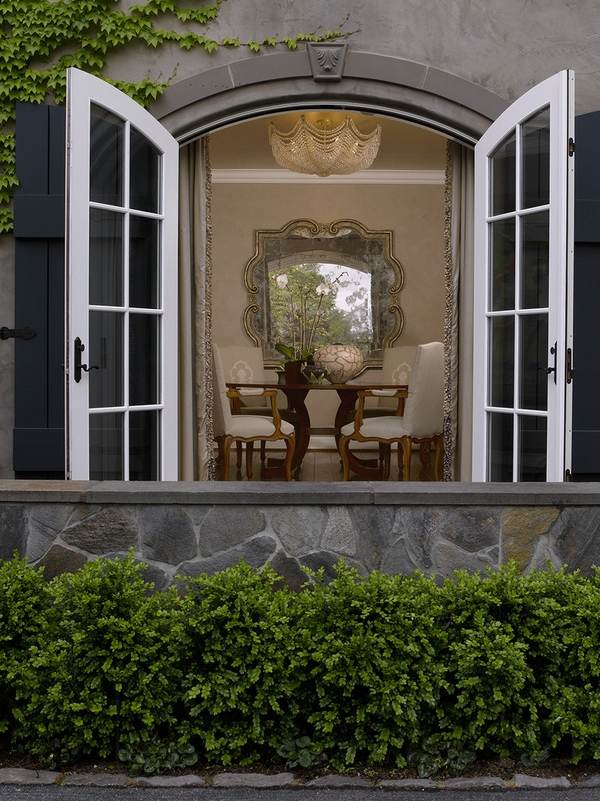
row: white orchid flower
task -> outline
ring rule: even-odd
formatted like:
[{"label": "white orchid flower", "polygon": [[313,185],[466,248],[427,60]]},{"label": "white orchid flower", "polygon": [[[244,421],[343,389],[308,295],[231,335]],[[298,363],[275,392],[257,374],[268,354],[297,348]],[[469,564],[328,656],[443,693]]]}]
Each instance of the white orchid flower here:
[{"label": "white orchid flower", "polygon": [[287,288],[288,284],[288,278],[287,274],[280,274],[275,278],[278,288],[283,289]]},{"label": "white orchid flower", "polygon": [[331,288],[328,284],[324,283],[320,283],[316,288],[316,294],[319,296],[325,295],[326,296],[330,294],[331,292]]}]

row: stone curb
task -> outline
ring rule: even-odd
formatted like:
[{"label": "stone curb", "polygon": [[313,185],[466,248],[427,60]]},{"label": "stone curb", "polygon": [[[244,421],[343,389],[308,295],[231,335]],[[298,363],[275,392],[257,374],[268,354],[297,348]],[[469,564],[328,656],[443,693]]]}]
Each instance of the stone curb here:
[{"label": "stone curb", "polygon": [[0,771],[0,784],[40,785],[49,785],[58,783],[63,777],[63,773],[45,770],[35,770],[19,768],[2,768]]},{"label": "stone curb", "polygon": [[308,788],[368,788],[385,790],[434,790],[523,789],[566,789],[600,787],[600,774],[594,774],[573,783],[565,776],[543,777],[517,773],[509,781],[496,776],[460,777],[443,780],[412,778],[371,780],[363,777],[338,774],[330,774],[307,781],[288,771],[276,774],[224,772],[206,776],[195,774],[169,776],[129,777],[125,774],[97,773],[63,773],[55,771],[17,768],[0,768],[0,785],[52,785],[126,788],[127,787],[211,787],[228,788],[268,788],[279,789],[293,787],[297,789]]},{"label": "stone curb", "polygon": [[264,788],[282,788],[291,786],[296,780],[294,774],[290,773],[269,774],[251,773],[221,773],[213,776],[210,784],[215,787],[222,787],[237,788],[241,787]]}]

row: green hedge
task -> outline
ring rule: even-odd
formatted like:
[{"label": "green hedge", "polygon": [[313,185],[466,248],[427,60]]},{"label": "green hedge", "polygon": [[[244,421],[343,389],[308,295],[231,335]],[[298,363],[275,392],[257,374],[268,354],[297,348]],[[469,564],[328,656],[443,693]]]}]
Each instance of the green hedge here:
[{"label": "green hedge", "polygon": [[46,583],[39,572],[16,558],[0,565],[0,727],[7,749],[25,752],[46,765],[65,765],[84,758],[120,759],[131,769],[150,773],[197,764],[220,765],[282,764],[332,768],[415,766],[421,775],[461,770],[476,758],[508,757],[530,764],[558,756],[574,761],[600,759],[600,578],[551,571],[522,576],[513,564],[485,577],[460,572],[441,584],[421,576],[389,576],[375,573],[364,579],[342,565],[330,584],[317,579],[298,594],[282,587],[278,576],[269,569],[257,572],[242,564],[215,576],[190,580],[186,592],[151,593],[132,557],[122,560],[98,560]]}]

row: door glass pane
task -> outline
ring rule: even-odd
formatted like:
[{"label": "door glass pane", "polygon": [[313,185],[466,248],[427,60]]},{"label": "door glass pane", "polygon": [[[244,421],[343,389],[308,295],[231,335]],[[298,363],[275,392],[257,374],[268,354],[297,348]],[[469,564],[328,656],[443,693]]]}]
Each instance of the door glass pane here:
[{"label": "door glass pane", "polygon": [[495,215],[513,211],[516,207],[515,182],[516,172],[516,139],[514,131],[496,150],[490,159],[491,197],[491,214]]},{"label": "door glass pane", "polygon": [[160,413],[158,409],[149,411],[131,412],[129,416],[129,480],[157,480],[159,476],[160,440]]},{"label": "door glass pane", "polygon": [[492,311],[511,309],[515,308],[515,219],[509,219],[490,223],[491,257],[491,294],[490,303]]},{"label": "door glass pane", "polygon": [[159,402],[158,393],[158,315],[130,314],[129,343],[129,405],[145,405]]},{"label": "door glass pane", "polygon": [[91,408],[123,406],[123,314],[116,312],[90,311],[90,342],[87,355],[84,351],[83,359],[88,365],[98,367],[89,371],[89,404]]},{"label": "door glass pane", "polygon": [[536,214],[526,215],[521,218],[522,253],[521,260],[521,308],[544,308],[548,306],[549,243],[549,212],[542,212]]},{"label": "door glass pane", "polygon": [[129,303],[130,307],[149,308],[158,308],[159,302],[159,221],[147,218],[137,217],[131,214],[130,219],[129,289]]},{"label": "door glass pane", "polygon": [[89,460],[90,470],[89,474],[91,480],[123,480],[123,425],[124,417],[123,413],[110,413],[106,414],[89,414]]},{"label": "door glass pane", "polygon": [[90,208],[90,246],[89,303],[93,305],[102,305],[121,306],[123,302],[123,231],[124,215],[117,212]]},{"label": "door glass pane", "polygon": [[521,329],[520,344],[520,407],[526,409],[547,410],[548,373],[546,369],[548,365],[548,319],[546,314],[522,316],[520,320]]},{"label": "door glass pane", "polygon": [[124,122],[116,116],[98,106],[91,104],[90,133],[90,199],[95,202],[123,206],[123,182]]},{"label": "door glass pane", "polygon": [[546,481],[547,445],[547,417],[519,416],[519,481]]},{"label": "door glass pane", "polygon": [[130,208],[153,212],[159,212],[159,177],[160,153],[150,141],[131,126],[130,136]]},{"label": "door glass pane", "polygon": [[489,405],[499,407],[513,408],[514,404],[514,317],[510,316],[490,318],[490,372]]},{"label": "door glass pane", "polygon": [[550,110],[547,106],[540,112],[528,119],[522,126],[522,180],[521,203],[523,209],[549,203],[550,138]]},{"label": "door glass pane", "polygon": [[509,482],[513,480],[513,414],[488,413],[488,424],[489,428],[488,435],[489,442],[488,447],[488,481]]}]

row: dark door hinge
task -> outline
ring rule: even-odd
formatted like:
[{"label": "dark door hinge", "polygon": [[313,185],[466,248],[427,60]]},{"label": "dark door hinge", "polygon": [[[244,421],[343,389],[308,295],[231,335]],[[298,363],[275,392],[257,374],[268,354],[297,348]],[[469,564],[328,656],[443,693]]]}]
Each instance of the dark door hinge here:
[{"label": "dark door hinge", "polygon": [[566,353],[566,383],[569,384],[571,383],[574,377],[574,370],[572,366],[572,352],[571,348],[567,348]]},{"label": "dark door hinge", "polygon": [[573,479],[572,476],[571,470],[567,468],[565,471],[565,481],[568,482],[572,482]]},{"label": "dark door hinge", "polygon": [[574,137],[569,137],[568,144],[568,156],[570,157],[574,155],[575,153],[575,142],[573,138]]}]

